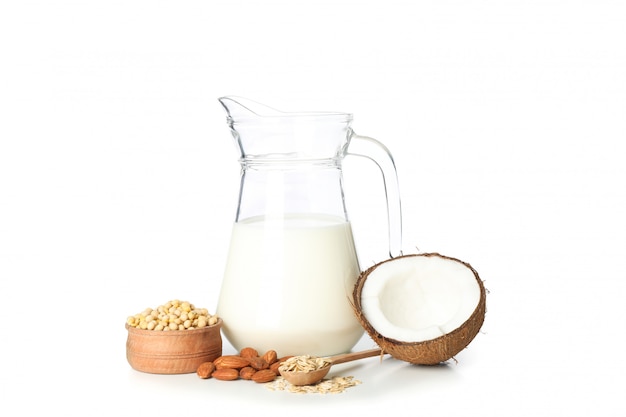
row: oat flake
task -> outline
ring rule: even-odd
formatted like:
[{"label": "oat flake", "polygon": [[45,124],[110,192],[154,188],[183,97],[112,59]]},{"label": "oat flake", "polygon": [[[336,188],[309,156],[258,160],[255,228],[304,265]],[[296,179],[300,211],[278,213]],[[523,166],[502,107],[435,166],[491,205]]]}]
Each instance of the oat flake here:
[{"label": "oat flake", "polygon": [[342,393],[346,389],[361,384],[361,381],[357,380],[352,376],[342,377],[338,376],[330,379],[324,379],[316,384],[304,386],[296,386],[291,384],[283,378],[279,377],[275,380],[266,384],[267,388],[273,391],[288,391],[294,393],[304,394],[308,393],[333,394]]}]

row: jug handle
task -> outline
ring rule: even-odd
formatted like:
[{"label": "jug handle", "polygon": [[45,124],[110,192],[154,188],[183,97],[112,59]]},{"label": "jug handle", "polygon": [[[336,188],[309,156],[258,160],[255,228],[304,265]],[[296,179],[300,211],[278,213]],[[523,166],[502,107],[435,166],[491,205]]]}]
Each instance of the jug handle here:
[{"label": "jug handle", "polygon": [[370,137],[358,135],[352,133],[346,154],[351,155],[364,157],[376,163],[382,173],[387,205],[388,227],[389,255],[393,258],[402,255],[402,219],[400,195],[396,166],[393,158],[387,147],[376,139]]}]

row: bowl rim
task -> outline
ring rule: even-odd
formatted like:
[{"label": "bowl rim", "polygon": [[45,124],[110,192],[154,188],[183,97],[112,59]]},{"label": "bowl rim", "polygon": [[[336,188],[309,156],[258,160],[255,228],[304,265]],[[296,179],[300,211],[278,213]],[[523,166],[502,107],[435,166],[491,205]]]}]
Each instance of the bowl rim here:
[{"label": "bowl rim", "polygon": [[156,331],[154,330],[142,329],[132,326],[125,322],[125,327],[129,334],[139,334],[144,335],[169,337],[176,336],[187,335],[191,335],[208,332],[210,330],[220,329],[223,323],[222,319],[218,317],[218,321],[215,324],[199,328],[180,330]]}]

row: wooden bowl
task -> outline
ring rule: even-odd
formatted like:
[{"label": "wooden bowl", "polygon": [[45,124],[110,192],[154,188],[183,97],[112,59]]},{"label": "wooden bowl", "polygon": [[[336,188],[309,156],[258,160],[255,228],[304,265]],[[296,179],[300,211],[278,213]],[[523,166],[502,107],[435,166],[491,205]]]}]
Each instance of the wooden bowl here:
[{"label": "wooden bowl", "polygon": [[197,329],[176,331],[165,331],[143,330],[127,325],[128,335],[126,346],[126,353],[127,359],[132,368],[138,371],[157,374],[180,374],[196,372],[199,365],[204,362],[212,361],[222,355],[222,344],[221,331],[222,321],[220,318],[215,325]]}]

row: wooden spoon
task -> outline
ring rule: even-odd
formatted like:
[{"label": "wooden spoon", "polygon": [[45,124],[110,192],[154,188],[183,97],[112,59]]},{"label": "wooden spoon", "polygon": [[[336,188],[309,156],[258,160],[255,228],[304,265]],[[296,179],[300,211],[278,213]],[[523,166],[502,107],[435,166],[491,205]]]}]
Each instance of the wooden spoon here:
[{"label": "wooden spoon", "polygon": [[341,354],[325,358],[330,363],[323,367],[312,371],[287,371],[279,370],[282,377],[294,386],[312,385],[322,380],[328,373],[332,365],[374,356],[379,356],[383,354],[382,349],[378,348],[359,352]]}]

